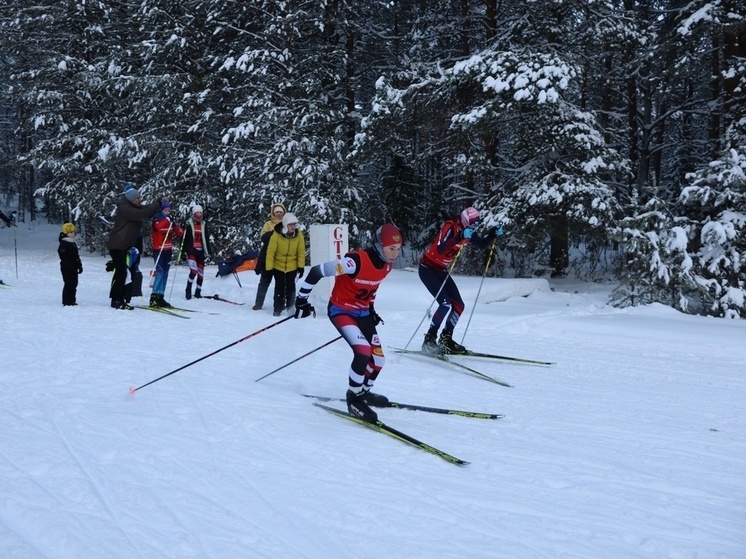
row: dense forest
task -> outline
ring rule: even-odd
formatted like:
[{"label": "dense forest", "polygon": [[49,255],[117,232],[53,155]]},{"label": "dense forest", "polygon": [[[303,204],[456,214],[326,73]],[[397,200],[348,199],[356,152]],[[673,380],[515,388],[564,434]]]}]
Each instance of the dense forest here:
[{"label": "dense forest", "polygon": [[0,207],[14,206],[25,219],[75,220],[92,249],[100,249],[105,233],[96,216],[110,216],[126,182],[136,185],[148,199],[167,194],[183,217],[193,202],[204,206],[218,244],[226,253],[254,246],[272,201],[283,201],[305,224],[347,222],[355,242],[363,242],[377,224],[390,219],[402,229],[414,255],[430,241],[442,220],[471,204],[482,210],[484,226],[503,226],[493,259],[475,251],[465,254],[458,266],[467,273],[562,276],[618,281],[613,304],[626,305],[658,301],[684,311],[746,319],[746,4],[741,0],[297,0],[36,0],[0,1]]}]

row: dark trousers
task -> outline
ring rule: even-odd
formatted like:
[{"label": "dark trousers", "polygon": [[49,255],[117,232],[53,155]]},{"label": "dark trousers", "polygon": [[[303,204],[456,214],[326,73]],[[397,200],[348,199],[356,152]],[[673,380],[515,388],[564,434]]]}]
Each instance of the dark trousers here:
[{"label": "dark trousers", "polygon": [[72,305],[76,304],[76,292],[79,280],[78,275],[77,268],[71,269],[67,269],[61,268],[61,271],[64,283],[62,293],[62,305]]},{"label": "dark trousers", "polygon": [[296,270],[285,272],[277,270],[272,271],[275,282],[274,297],[273,308],[274,312],[281,312],[282,310],[291,308],[294,304],[296,293],[295,279],[296,275]]},{"label": "dark trousers", "polygon": [[125,283],[127,274],[126,259],[127,250],[112,249],[109,252],[114,264],[114,275],[112,280],[112,284],[110,292],[111,303],[113,307],[117,306],[123,302],[125,298]]},{"label": "dark trousers", "polygon": [[436,299],[439,305],[432,317],[429,329],[433,334],[437,332],[444,319],[448,318],[443,331],[453,332],[460,317],[464,310],[464,303],[459,291],[452,277],[445,271],[434,270],[421,264],[419,268],[419,276],[422,282],[428,290]]},{"label": "dark trousers", "polygon": [[262,307],[264,303],[267,292],[273,278],[273,271],[265,271],[267,270],[261,272],[256,295],[255,306]]}]

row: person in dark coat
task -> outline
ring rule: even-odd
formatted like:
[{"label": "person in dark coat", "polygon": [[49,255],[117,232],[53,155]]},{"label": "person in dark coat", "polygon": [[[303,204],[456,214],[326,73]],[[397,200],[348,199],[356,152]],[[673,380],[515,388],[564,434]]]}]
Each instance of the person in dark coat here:
[{"label": "person in dark coat", "polygon": [[263,306],[267,292],[273,278],[273,271],[266,271],[266,257],[270,238],[271,238],[277,225],[281,223],[282,219],[287,212],[285,205],[279,202],[275,202],[271,208],[270,219],[265,222],[260,232],[260,240],[261,246],[255,271],[256,275],[260,275],[260,279],[258,284],[256,298],[253,310],[261,310]]},{"label": "person in dark coat", "polygon": [[118,203],[114,220],[107,244],[108,249],[114,264],[114,274],[110,295],[112,308],[130,310],[134,308],[125,302],[125,283],[127,275],[127,266],[126,259],[127,251],[136,244],[138,235],[141,230],[144,221],[151,218],[162,209],[162,203],[168,203],[166,197],[143,206],[141,193],[136,188],[128,188],[124,193]]},{"label": "person in dark coat", "polygon": [[79,251],[75,241],[76,227],[73,223],[64,223],[59,238],[58,254],[60,259],[60,268],[63,279],[62,302],[63,306],[73,306],[77,305],[76,298],[76,294],[78,283],[78,275],[83,272],[82,263],[79,256]]}]

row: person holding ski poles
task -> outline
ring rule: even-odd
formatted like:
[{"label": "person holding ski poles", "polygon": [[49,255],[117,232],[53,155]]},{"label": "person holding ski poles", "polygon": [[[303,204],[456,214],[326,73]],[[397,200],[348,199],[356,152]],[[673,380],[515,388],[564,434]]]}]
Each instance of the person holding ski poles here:
[{"label": "person holding ski poles", "polygon": [[188,221],[185,230],[183,242],[184,251],[187,256],[187,260],[190,272],[187,280],[185,296],[188,301],[192,298],[192,286],[196,277],[196,288],[194,292],[194,298],[202,298],[201,291],[204,278],[205,259],[210,257],[208,245],[208,239],[205,224],[203,220],[203,208],[199,205],[194,205],[192,209],[192,215]]},{"label": "person holding ski poles", "polygon": [[149,305],[153,307],[167,308],[173,306],[164,299],[173,252],[173,236],[184,237],[184,229],[174,224],[170,216],[171,206],[167,200],[161,204],[161,210],[156,214],[152,224],[152,236],[153,256],[155,264],[155,273]]},{"label": "person holding ski poles", "polygon": [[136,243],[138,234],[142,227],[143,221],[152,217],[161,209],[163,202],[168,203],[168,199],[164,197],[145,206],[142,206],[142,196],[136,188],[127,188],[118,202],[113,224],[106,244],[114,266],[114,275],[110,293],[111,307],[116,309],[131,310],[135,308],[125,302],[125,284],[127,273],[126,255],[128,250]]},{"label": "person holding ski poles", "polygon": [[375,310],[374,303],[379,285],[391,271],[403,243],[402,235],[397,227],[390,223],[386,223],[377,229],[373,246],[368,248],[349,252],[339,259],[313,266],[300,286],[295,303],[295,318],[304,318],[316,312],[307,299],[313,288],[322,277],[336,276],[328,307],[328,318],[353,350],[353,359],[348,372],[348,389],[346,393],[346,402],[349,413],[367,422],[376,423],[377,415],[370,406],[385,407],[389,402],[385,396],[370,392],[385,362],[385,358],[376,327],[384,322]]},{"label": "person holding ski poles", "polygon": [[[466,348],[453,340],[453,332],[465,307],[462,297],[450,273],[449,268],[464,246],[472,243],[481,248],[487,248],[497,235],[502,234],[502,230],[494,226],[484,238],[474,231],[480,222],[479,212],[473,207],[468,207],[461,212],[459,216],[444,223],[433,241],[420,260],[419,275],[421,281],[440,305],[433,315],[422,345],[422,352],[437,355],[444,354],[467,354]],[[445,325],[438,341],[438,330],[444,321]]]}]

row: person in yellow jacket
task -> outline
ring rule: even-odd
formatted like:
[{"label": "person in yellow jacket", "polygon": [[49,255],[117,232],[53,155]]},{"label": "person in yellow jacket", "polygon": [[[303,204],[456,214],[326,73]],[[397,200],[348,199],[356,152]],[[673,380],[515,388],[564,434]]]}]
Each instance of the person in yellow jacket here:
[{"label": "person in yellow jacket", "polygon": [[260,232],[261,247],[255,269],[255,274],[260,275],[255,302],[252,310],[261,310],[263,306],[266,295],[273,276],[273,272],[265,270],[266,257],[269,240],[274,232],[275,226],[281,223],[283,217],[287,211],[285,205],[279,202],[276,202],[271,205],[270,218],[264,224]]},{"label": "person in yellow jacket", "polygon": [[275,226],[274,232],[269,240],[265,264],[266,271],[271,272],[275,281],[273,316],[280,316],[283,309],[289,309],[292,315],[296,292],[296,276],[299,278],[303,276],[305,263],[305,238],[298,226],[298,221],[295,215],[287,212],[283,217],[281,222]]}]

